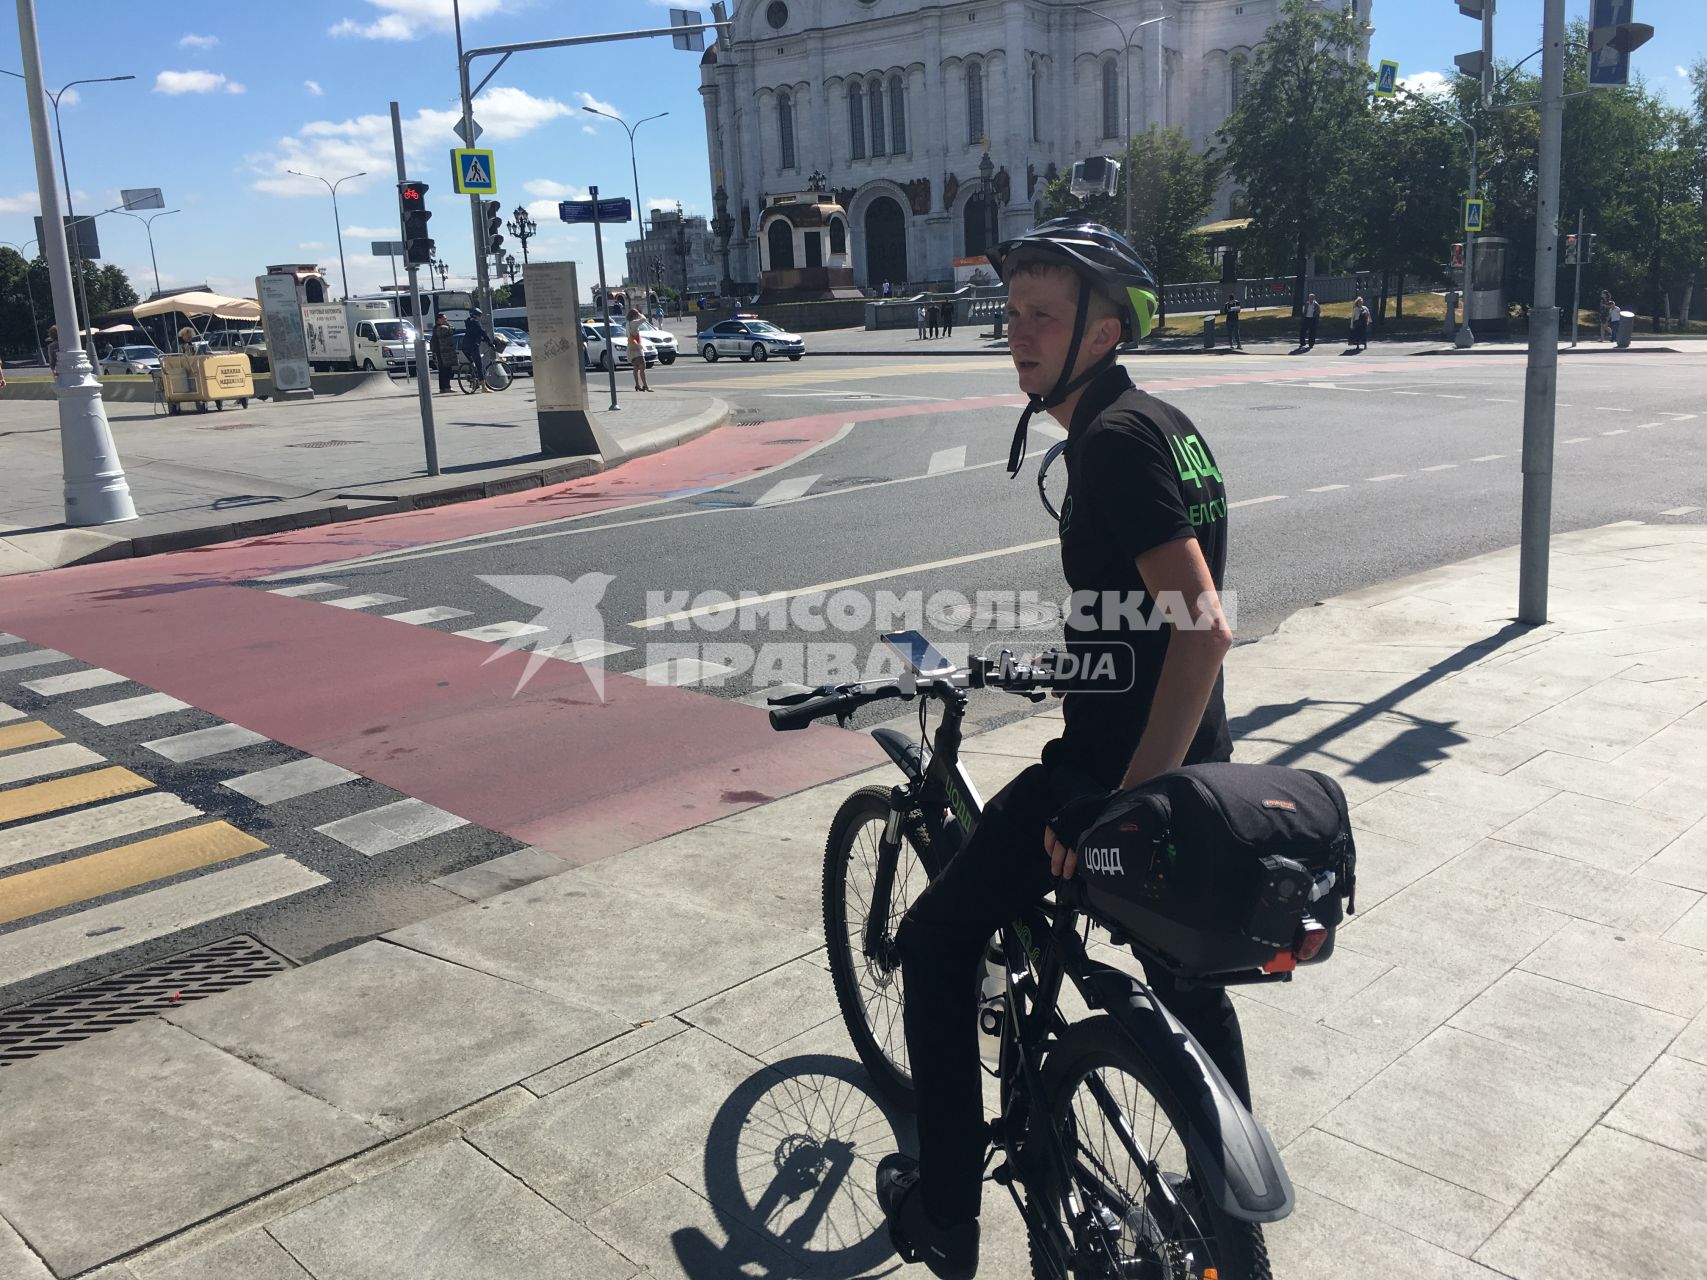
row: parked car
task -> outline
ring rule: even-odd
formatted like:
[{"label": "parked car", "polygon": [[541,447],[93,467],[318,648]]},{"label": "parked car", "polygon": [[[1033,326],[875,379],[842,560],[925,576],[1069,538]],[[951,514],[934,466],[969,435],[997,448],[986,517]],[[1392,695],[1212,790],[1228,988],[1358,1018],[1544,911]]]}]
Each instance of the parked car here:
[{"label": "parked car", "polygon": [[[614,348],[616,365],[629,365],[630,359],[624,326],[595,321],[582,323],[582,333],[588,366],[608,369],[612,368],[612,356],[610,346]],[[641,341],[646,366],[656,365],[659,357],[657,348],[643,337]],[[607,333],[611,340],[607,348]]]},{"label": "parked car", "polygon": [[656,326],[651,321],[645,321],[639,331],[643,340],[656,348],[659,362],[667,366],[673,364],[678,354],[678,346],[676,337],[668,331]]},{"label": "parked car", "polygon": [[532,376],[533,370],[530,336],[526,330],[500,326],[495,328],[495,333],[505,339],[506,343],[502,355],[512,373]]},{"label": "parked car", "polygon": [[739,315],[714,325],[696,335],[696,347],[706,361],[713,362],[725,355],[733,355],[744,361],[764,361],[774,356],[784,356],[797,362],[805,352],[803,339],[798,335],[781,330],[769,322],[750,315]]},{"label": "parked car", "polygon": [[263,372],[268,369],[265,334],[263,328],[255,328],[212,331],[205,336],[210,350],[215,353],[242,353],[249,357],[253,372]]},{"label": "parked car", "polygon": [[100,361],[101,373],[111,375],[149,375],[161,369],[160,351],[152,345],[126,345],[112,348]]}]

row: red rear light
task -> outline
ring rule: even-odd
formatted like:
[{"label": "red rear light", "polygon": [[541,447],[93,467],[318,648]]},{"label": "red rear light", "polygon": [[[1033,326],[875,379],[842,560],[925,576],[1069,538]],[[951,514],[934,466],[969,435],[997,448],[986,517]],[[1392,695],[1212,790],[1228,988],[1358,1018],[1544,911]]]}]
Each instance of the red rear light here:
[{"label": "red rear light", "polygon": [[1296,960],[1301,963],[1307,963],[1314,959],[1328,938],[1328,932],[1326,928],[1311,917],[1305,917],[1301,940],[1296,949]]}]

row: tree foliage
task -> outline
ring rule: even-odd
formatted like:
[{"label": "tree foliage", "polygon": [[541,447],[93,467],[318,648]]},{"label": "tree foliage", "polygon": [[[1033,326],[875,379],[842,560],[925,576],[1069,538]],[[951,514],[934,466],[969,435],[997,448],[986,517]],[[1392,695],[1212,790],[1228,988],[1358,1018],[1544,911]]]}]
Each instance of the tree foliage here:
[{"label": "tree foliage", "polygon": [[[0,353],[13,358],[35,355],[48,327],[55,323],[51,287],[46,260],[39,255],[28,262],[13,248],[0,247]],[[125,271],[116,265],[84,262],[82,274],[91,312],[97,315],[131,306],[140,300]],[[32,329],[32,300],[34,321]]]}]

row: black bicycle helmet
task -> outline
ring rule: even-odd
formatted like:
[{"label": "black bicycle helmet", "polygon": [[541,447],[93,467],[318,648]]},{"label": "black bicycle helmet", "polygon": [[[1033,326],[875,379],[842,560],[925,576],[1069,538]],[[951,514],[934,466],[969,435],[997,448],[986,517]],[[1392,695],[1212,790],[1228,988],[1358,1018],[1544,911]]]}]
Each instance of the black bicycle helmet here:
[{"label": "black bicycle helmet", "polygon": [[1045,260],[1073,268],[1081,282],[1072,340],[1059,379],[1048,396],[1033,396],[1019,420],[1010,452],[1009,476],[1015,476],[1024,462],[1030,417],[1063,402],[1072,392],[1115,364],[1114,349],[1077,377],[1072,377],[1087,322],[1092,291],[1100,293],[1116,305],[1121,319],[1124,343],[1150,335],[1159,304],[1157,283],[1152,272],[1122,236],[1083,215],[1069,215],[1045,221],[1018,237],[1003,242],[986,255],[999,276],[1006,281],[1014,269],[1026,261]]}]

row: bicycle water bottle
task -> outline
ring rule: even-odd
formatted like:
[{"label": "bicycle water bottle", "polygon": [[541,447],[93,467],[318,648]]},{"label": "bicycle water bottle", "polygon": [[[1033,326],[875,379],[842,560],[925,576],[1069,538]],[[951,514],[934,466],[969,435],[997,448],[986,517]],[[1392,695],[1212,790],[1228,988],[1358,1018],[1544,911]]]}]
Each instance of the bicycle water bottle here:
[{"label": "bicycle water bottle", "polygon": [[1005,1006],[1006,972],[1005,958],[998,942],[993,938],[987,948],[978,979],[978,1034],[981,1058],[992,1065],[999,1065],[1003,1027],[1006,1014]]}]

